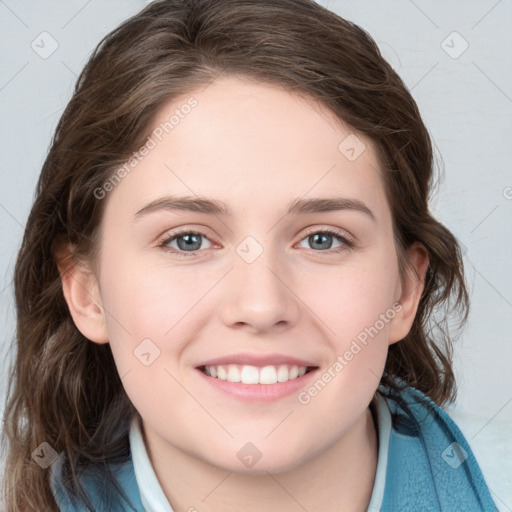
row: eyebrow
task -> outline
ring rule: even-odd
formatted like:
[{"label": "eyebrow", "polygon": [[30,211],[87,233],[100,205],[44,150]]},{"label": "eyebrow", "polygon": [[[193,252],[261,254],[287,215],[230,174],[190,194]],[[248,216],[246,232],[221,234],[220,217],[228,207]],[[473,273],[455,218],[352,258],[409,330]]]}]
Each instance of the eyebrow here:
[{"label": "eyebrow", "polygon": [[[135,220],[152,213],[162,211],[181,211],[194,212],[213,215],[233,216],[233,212],[226,203],[218,200],[198,196],[194,197],[185,196],[183,197],[169,196],[156,199],[135,213]],[[372,211],[360,200],[349,198],[322,198],[304,199],[298,198],[289,203],[286,215],[292,215],[338,211],[347,210],[362,212],[368,216],[375,222],[376,218]]]}]

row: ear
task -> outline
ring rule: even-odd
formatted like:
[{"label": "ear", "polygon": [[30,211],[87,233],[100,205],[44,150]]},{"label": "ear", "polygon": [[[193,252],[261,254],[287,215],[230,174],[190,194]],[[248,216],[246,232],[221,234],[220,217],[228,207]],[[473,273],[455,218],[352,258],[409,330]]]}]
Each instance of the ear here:
[{"label": "ear", "polygon": [[406,337],[410,330],[414,321],[424,287],[424,283],[429,261],[427,251],[423,245],[418,242],[416,242],[410,246],[406,252],[406,258],[409,264],[404,277],[401,281],[401,285],[398,290],[398,296],[396,300],[401,306],[396,308],[396,316],[390,321],[389,340],[389,344],[395,343]]},{"label": "ear", "polygon": [[73,247],[67,243],[62,243],[54,248],[53,252],[61,278],[64,297],[75,325],[82,334],[91,341],[101,344],[108,343],[108,337],[104,312],[102,305],[97,278],[88,264],[84,262],[77,262],[73,257]]}]

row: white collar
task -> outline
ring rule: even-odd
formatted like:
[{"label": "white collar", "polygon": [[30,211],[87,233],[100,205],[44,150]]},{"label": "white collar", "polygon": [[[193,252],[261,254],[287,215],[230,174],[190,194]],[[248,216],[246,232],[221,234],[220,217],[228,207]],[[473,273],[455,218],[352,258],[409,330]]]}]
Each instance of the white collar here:
[{"label": "white collar", "polygon": [[375,422],[378,433],[379,444],[378,455],[378,459],[374,484],[373,490],[367,512],[380,512],[383,500],[385,488],[389,447],[392,426],[391,417],[391,413],[388,404],[378,391],[375,395],[375,411],[377,418]]},{"label": "white collar", "polygon": [[174,512],[166,497],[157,478],[147,452],[141,431],[138,415],[134,415],[131,423],[129,435],[132,457],[135,475],[140,494],[142,504],[146,512]]}]

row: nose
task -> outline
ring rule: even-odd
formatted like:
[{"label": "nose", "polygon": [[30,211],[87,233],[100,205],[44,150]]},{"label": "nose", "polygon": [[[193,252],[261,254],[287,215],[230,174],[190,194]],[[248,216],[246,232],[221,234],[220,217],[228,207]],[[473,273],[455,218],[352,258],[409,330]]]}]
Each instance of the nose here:
[{"label": "nose", "polygon": [[233,268],[226,277],[222,285],[221,316],[224,323],[229,327],[244,328],[253,333],[260,333],[273,329],[291,328],[298,320],[300,313],[300,299],[294,292],[294,279],[288,267],[269,250],[264,250],[252,261],[241,251],[235,255]]}]

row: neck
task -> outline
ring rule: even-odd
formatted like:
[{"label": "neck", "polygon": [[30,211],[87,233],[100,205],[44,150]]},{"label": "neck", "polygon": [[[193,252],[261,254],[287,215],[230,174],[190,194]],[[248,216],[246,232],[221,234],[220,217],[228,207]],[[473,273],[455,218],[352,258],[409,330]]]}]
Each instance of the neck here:
[{"label": "neck", "polygon": [[375,478],[378,453],[378,442],[376,429],[371,413],[368,408],[351,429],[326,450],[299,466],[286,472],[251,475],[226,471],[194,457],[167,443],[155,433],[143,428],[147,451],[163,491],[175,512],[232,512],[242,510],[246,512],[258,512],[265,510],[288,512],[303,510],[310,512],[352,512],[366,510],[370,500]]}]

